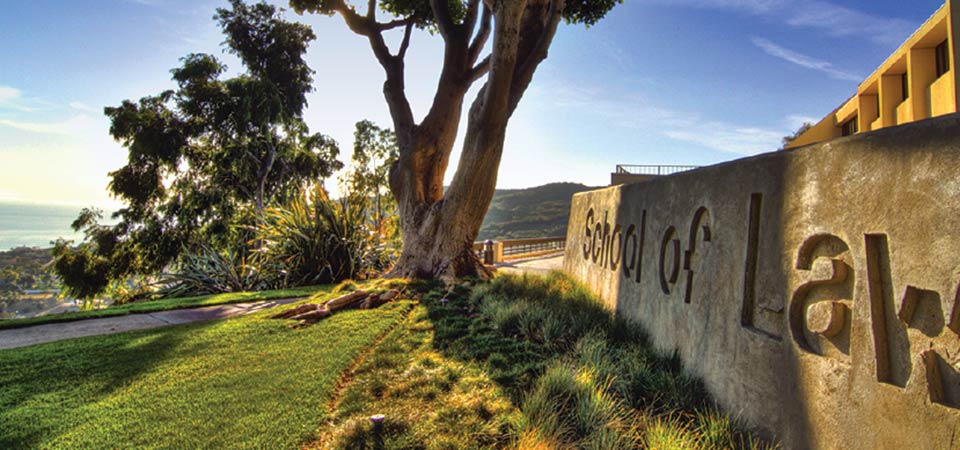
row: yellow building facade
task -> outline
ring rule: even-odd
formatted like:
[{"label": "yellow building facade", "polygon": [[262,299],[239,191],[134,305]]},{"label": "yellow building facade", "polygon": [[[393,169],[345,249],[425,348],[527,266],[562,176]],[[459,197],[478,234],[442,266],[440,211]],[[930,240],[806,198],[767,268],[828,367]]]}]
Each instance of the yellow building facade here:
[{"label": "yellow building facade", "polygon": [[785,148],[792,148],[835,138],[957,112],[959,79],[956,71],[957,50],[957,34],[960,28],[960,0],[948,0],[938,10],[859,86],[856,94],[816,124],[801,134]]}]

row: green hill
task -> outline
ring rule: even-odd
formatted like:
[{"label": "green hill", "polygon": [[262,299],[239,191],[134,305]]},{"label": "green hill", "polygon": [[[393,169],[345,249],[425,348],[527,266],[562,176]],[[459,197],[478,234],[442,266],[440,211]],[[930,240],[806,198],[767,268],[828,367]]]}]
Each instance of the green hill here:
[{"label": "green hill", "polygon": [[595,189],[578,183],[553,183],[524,189],[509,189],[497,190],[480,230],[478,240],[495,239],[513,239],[558,236],[566,235],[572,195],[579,192]]}]

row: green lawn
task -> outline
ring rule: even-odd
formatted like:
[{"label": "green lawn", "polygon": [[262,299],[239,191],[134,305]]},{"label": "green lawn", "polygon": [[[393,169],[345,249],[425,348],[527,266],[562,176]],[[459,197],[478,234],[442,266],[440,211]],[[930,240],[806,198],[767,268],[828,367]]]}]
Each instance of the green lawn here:
[{"label": "green lawn", "polygon": [[49,323],[66,322],[80,320],[168,310],[190,308],[251,301],[301,297],[305,297],[320,292],[328,291],[331,286],[310,286],[289,289],[254,292],[229,293],[192,297],[176,298],[137,302],[99,310],[83,311],[21,319],[0,320],[0,330],[30,326]]},{"label": "green lawn", "polygon": [[238,318],[64,341],[18,349],[0,351],[0,448],[293,448],[314,437],[327,412],[327,405],[343,372],[384,333],[403,320],[413,303],[400,300],[374,310],[341,312],[313,326],[292,328],[290,322],[265,318],[275,310]]}]

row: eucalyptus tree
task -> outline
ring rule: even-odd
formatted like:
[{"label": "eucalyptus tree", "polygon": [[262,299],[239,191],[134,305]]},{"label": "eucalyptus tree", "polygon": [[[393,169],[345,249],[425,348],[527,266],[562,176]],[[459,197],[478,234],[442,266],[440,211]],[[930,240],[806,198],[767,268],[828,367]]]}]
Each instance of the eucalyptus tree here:
[{"label": "eucalyptus tree", "polygon": [[[231,0],[231,9],[218,9],[215,17],[225,34],[226,49],[240,58],[244,71],[230,78],[223,77],[227,67],[212,54],[191,54],[181,59],[182,65],[171,72],[177,88],[135,101],[125,100],[120,106],[104,108],[111,121],[110,134],[128,150],[127,164],[110,173],[109,192],[125,204],[113,217],[119,222],[111,226],[98,225],[96,213],[87,210],[74,225],[76,230],[86,230],[87,240],[74,250],[60,243],[58,267],[64,266],[65,282],[87,280],[83,295],[101,292],[108,281],[132,274],[151,274],[163,270],[184,251],[202,245],[224,246],[245,244],[244,238],[235,231],[258,221],[266,205],[288,200],[308,183],[329,175],[343,165],[336,158],[339,149],[333,140],[321,134],[311,134],[302,117],[307,94],[312,88],[312,70],[303,59],[309,43],[316,37],[307,25],[284,21],[275,7],[265,3],[246,5],[239,0]],[[106,267],[110,272],[108,276],[94,276]],[[87,252],[87,257],[78,257],[75,252]]]},{"label": "eucalyptus tree", "polygon": [[[472,246],[493,196],[508,122],[547,53],[561,21],[591,25],[603,18],[620,0],[367,0],[363,6],[355,6],[345,0],[289,0],[295,11],[341,16],[348,28],[368,41],[373,54],[385,72],[383,92],[391,114],[400,154],[390,171],[390,187],[398,202],[402,231],[403,249],[392,276],[453,278],[459,276],[488,274],[472,251]],[[418,123],[405,92],[405,59],[413,28],[428,28],[444,43],[444,50],[437,88],[430,108]],[[467,126],[458,166],[449,187],[444,191],[443,182],[457,134],[465,97],[471,85],[482,80],[482,85],[467,114]],[[394,52],[389,48],[383,33],[402,28],[403,35]],[[378,10],[392,17],[387,20],[377,20]],[[491,35],[493,39],[488,51],[487,42]]]}]

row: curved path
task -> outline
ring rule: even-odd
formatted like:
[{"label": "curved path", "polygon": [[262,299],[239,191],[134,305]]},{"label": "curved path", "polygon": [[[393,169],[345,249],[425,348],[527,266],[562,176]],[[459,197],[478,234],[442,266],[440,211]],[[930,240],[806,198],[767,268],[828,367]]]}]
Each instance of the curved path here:
[{"label": "curved path", "polygon": [[0,350],[16,348],[73,338],[116,333],[127,331],[154,328],[163,326],[221,319],[243,315],[285,304],[296,302],[306,297],[244,303],[227,304],[196,308],[173,310],[76,321],[38,325],[22,328],[0,330]]}]

